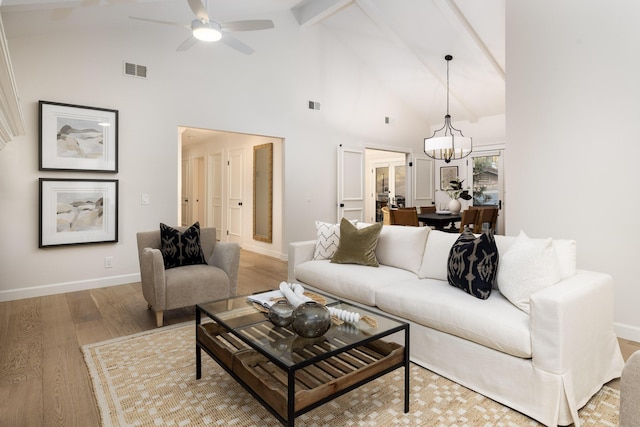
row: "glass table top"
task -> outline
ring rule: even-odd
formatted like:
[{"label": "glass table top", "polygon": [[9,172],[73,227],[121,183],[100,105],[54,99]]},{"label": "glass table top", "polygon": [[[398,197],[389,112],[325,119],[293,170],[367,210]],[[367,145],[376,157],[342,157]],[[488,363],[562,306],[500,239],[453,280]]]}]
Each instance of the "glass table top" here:
[{"label": "glass table top", "polygon": [[[317,338],[304,338],[295,334],[290,326],[285,328],[273,325],[267,318],[267,313],[262,312],[251,302],[247,300],[247,296],[241,296],[229,299],[197,304],[203,313],[249,345],[285,366],[290,367],[305,363],[317,357],[318,353],[337,353],[394,333],[406,328],[407,324],[360,307],[327,297],[327,306],[358,313],[375,321],[369,322],[361,319],[358,323],[333,324],[327,333]],[[309,351],[309,346],[313,346],[313,351]]]}]

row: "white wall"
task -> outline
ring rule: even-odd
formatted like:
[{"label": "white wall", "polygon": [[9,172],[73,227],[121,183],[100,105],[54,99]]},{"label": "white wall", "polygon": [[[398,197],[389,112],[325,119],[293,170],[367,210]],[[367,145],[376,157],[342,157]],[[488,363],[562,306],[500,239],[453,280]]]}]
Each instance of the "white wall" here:
[{"label": "white wall", "polygon": [[525,0],[506,1],[507,39],[506,133],[507,139],[506,191],[509,203],[506,219],[507,234],[517,234],[521,228],[534,237],[574,238],[578,243],[578,267],[612,274],[615,285],[615,318],[618,335],[640,342],[640,289],[637,269],[640,247],[635,241],[635,225],[640,205],[637,195],[640,125],[640,28],[637,23],[640,12],[640,3],[634,0],[608,2],[600,0],[544,0],[533,2]]},{"label": "white wall", "polygon": [[[336,40],[322,32],[322,26],[301,30],[288,12],[274,18],[276,29],[267,37],[249,34],[245,40],[257,50],[249,57],[222,46],[196,46],[187,52],[177,53],[175,35],[140,26],[135,32],[92,33],[49,35],[8,39],[27,128],[26,136],[17,138],[0,153],[0,254],[0,301],[134,281],[139,272],[135,239],[136,231],[156,229],[159,222],[173,223],[177,221],[179,139],[177,128],[183,126],[284,137],[284,226],[281,252],[286,252],[287,242],[315,236],[314,219],[335,220],[336,207],[336,153],[338,145],[397,145],[421,150],[422,138],[430,126],[389,95]],[[38,172],[38,100],[44,100],[117,109],[120,117],[119,174]],[[38,249],[38,177],[115,178],[120,181],[119,243]],[[122,60],[149,66],[147,80],[122,76]],[[308,99],[321,102],[321,111],[308,110]],[[104,269],[104,256],[113,256],[114,268]],[[142,192],[150,195],[151,204],[144,206],[139,202]],[[395,118],[391,125],[384,124],[385,115]]]}]

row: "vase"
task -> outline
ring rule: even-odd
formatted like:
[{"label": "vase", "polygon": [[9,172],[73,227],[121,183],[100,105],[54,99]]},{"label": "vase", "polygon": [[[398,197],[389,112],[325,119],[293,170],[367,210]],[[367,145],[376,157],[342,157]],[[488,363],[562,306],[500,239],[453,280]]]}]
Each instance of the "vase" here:
[{"label": "vase", "polygon": [[329,330],[332,322],[330,312],[325,306],[314,301],[308,301],[301,304],[293,310],[293,315],[291,325],[295,332],[300,336],[307,338],[315,338],[323,335]]},{"label": "vase", "polygon": [[284,327],[288,326],[291,322],[293,315],[294,308],[288,301],[284,300],[280,300],[275,303],[270,307],[268,315],[270,321],[276,326]]},{"label": "vase", "polygon": [[460,201],[456,199],[451,199],[448,206],[451,213],[459,213],[461,210],[461,203]]}]

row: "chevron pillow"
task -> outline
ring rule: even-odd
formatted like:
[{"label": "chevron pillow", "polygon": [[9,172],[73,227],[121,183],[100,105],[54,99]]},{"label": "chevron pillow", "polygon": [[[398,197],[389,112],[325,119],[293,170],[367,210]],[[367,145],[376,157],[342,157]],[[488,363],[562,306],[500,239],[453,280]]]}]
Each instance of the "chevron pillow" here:
[{"label": "chevron pillow", "polygon": [[[338,247],[340,238],[340,224],[335,224],[318,221],[315,221],[317,237],[313,260],[327,260],[332,258]],[[355,225],[358,220],[349,220]]]}]

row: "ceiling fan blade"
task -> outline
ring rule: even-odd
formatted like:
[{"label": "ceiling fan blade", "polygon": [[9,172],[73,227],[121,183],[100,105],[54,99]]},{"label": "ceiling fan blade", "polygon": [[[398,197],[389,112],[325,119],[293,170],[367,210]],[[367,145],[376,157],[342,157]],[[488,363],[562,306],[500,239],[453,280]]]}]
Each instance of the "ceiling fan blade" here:
[{"label": "ceiling fan blade", "polygon": [[185,40],[176,50],[179,51],[186,51],[197,43],[197,39],[195,37],[191,36]]},{"label": "ceiling fan blade", "polygon": [[209,21],[208,13],[201,0],[187,0],[189,5],[191,9],[198,19],[206,23],[207,22]]},{"label": "ceiling fan blade", "polygon": [[220,41],[230,47],[244,54],[249,55],[253,53],[254,49],[237,39],[227,34],[223,34],[223,36]]},{"label": "ceiling fan blade", "polygon": [[236,21],[228,22],[221,24],[222,30],[227,31],[250,31],[272,29],[274,28],[274,23],[270,20],[245,20],[243,21]]},{"label": "ceiling fan blade", "polygon": [[170,25],[183,27],[188,29],[192,28],[188,25],[183,24],[174,22],[159,20],[144,18],[139,17],[129,16],[130,19],[138,20],[148,22],[160,24]]}]

